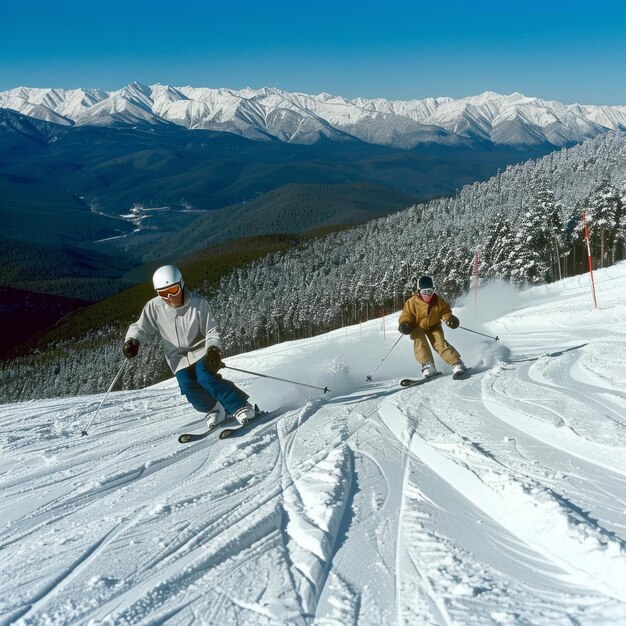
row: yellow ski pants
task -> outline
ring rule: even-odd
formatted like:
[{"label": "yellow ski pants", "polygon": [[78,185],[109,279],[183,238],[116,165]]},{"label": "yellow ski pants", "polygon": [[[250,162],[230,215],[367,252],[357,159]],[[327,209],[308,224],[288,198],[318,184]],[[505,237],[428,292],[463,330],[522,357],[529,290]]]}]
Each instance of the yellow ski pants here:
[{"label": "yellow ski pants", "polygon": [[430,347],[429,342],[441,357],[448,365],[452,365],[460,360],[460,356],[456,349],[445,340],[444,333],[442,326],[440,324],[426,331],[418,327],[413,329],[410,335],[414,342],[414,354],[415,358],[419,363],[424,364],[433,360],[433,355]]}]

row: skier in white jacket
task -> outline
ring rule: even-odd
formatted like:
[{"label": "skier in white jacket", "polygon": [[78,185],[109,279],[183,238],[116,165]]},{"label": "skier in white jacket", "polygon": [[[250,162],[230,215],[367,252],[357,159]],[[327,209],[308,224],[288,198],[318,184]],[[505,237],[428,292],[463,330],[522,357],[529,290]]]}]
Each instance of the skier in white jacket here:
[{"label": "skier in white jacket", "polygon": [[207,427],[212,428],[226,418],[226,413],[231,414],[242,424],[254,417],[254,409],[247,401],[248,395],[231,382],[222,378],[217,372],[223,365],[221,359],[221,343],[216,324],[206,299],[185,288],[183,277],[176,266],[169,265],[158,268],[153,276],[153,285],[158,295],[147,302],[138,320],[129,327],[123,348],[124,355],[128,358],[135,357],[145,336],[158,333],[161,337],[166,359],[179,384],[181,390],[195,409],[206,414]]}]

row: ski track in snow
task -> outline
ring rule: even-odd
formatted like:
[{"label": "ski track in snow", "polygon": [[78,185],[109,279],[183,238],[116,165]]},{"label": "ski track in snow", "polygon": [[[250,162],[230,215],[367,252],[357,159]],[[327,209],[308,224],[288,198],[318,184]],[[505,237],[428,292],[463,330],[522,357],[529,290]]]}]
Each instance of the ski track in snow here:
[{"label": "ski track in snow", "polygon": [[497,302],[498,315],[478,321],[478,311],[459,307],[459,316],[502,338],[498,344],[450,330],[450,339],[473,368],[473,376],[461,382],[446,376],[415,388],[399,388],[398,379],[416,373],[409,342],[401,342],[369,384],[364,381],[395,339],[396,316],[387,316],[385,337],[380,319],[305,341],[293,342],[232,358],[229,364],[331,387],[335,395],[321,397],[307,389],[232,375],[264,409],[283,408],[240,438],[220,442],[216,435],[182,447],[176,440],[179,433],[202,429],[202,419],[182,399],[173,380],[136,392],[112,392],[86,438],[79,435],[103,396],[68,398],[0,406],[2,456],[0,462],[0,625],[81,624],[293,624],[300,625],[473,624],[606,625],[626,622],[626,324],[626,263],[596,273],[600,310],[593,310],[587,283],[582,276],[517,293],[507,311]]}]

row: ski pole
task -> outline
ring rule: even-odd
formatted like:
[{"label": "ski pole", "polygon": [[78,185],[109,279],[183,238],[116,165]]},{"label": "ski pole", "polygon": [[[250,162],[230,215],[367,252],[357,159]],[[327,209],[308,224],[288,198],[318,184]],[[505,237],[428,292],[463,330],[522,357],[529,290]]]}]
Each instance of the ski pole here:
[{"label": "ski pole", "polygon": [[373,370],[371,374],[366,377],[366,381],[371,381],[374,374],[377,370],[382,364],[401,339],[403,335],[400,335],[400,336],[387,353],[383,358],[376,368]]},{"label": "ski pole", "polygon": [[88,435],[88,430],[91,426],[95,419],[99,411],[103,405],[114,386],[117,382],[120,377],[125,366],[128,361],[129,360],[125,358],[118,372],[110,386],[107,391],[104,397],[94,414],[86,428],[81,432],[81,436],[85,436]]},{"label": "ski pole", "polygon": [[499,337],[497,336],[494,337],[489,335],[472,330],[462,326],[457,327],[460,328],[472,333],[487,337],[496,341],[499,341]]},{"label": "ski pole", "polygon": [[268,375],[250,371],[245,370],[233,367],[223,364],[223,367],[236,371],[270,379],[302,386],[309,387],[315,389],[321,390],[325,393],[331,391],[326,387],[320,387],[300,382],[289,380]]}]

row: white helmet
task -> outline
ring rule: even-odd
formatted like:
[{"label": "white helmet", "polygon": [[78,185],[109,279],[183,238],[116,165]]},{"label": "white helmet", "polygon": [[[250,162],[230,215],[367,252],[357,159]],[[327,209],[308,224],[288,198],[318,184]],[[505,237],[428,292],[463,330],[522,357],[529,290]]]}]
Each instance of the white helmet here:
[{"label": "white helmet", "polygon": [[181,288],[184,288],[184,283],[182,275],[179,269],[172,265],[167,265],[161,267],[156,270],[153,276],[153,285],[155,290],[161,289],[174,284],[180,284]]}]

